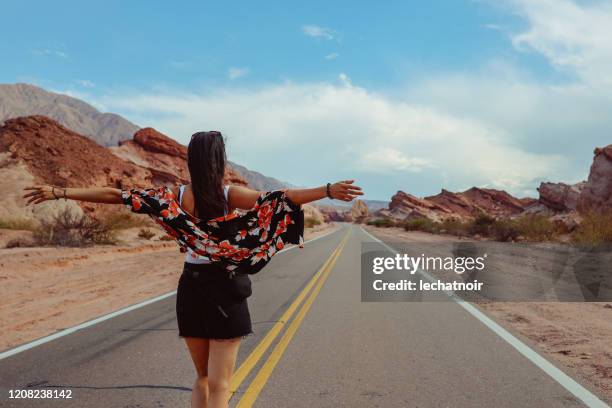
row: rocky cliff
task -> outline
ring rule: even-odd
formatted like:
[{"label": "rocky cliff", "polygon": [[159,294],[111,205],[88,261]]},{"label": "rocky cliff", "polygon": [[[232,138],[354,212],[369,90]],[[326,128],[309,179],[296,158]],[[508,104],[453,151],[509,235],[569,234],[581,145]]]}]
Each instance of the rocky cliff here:
[{"label": "rocky cliff", "polygon": [[359,199],[355,199],[349,213],[352,221],[357,223],[361,223],[365,221],[369,216],[369,209],[366,203]]},{"label": "rocky cliff", "polygon": [[389,217],[400,220],[423,217],[438,221],[448,218],[464,219],[473,217],[479,214],[484,213],[497,218],[512,216],[520,213],[536,201],[532,199],[519,199],[502,190],[489,189],[474,187],[463,192],[452,192],[444,189],[437,195],[420,198],[399,190],[392,198],[387,209],[380,210],[375,215]]},{"label": "rocky cliff", "polygon": [[151,172],[143,167],[127,162],[111,153],[108,148],[103,147],[87,137],[70,130],[53,120],[44,116],[32,116],[7,120],[0,130],[0,150],[10,152],[12,158],[19,158],[24,162],[35,178],[45,183],[66,186],[104,185],[121,188],[127,184],[148,184],[152,181]]},{"label": "rocky cliff", "polygon": [[[1,216],[10,217],[31,215],[32,207],[24,207],[24,201],[20,196],[24,187],[34,184],[48,184],[71,187],[100,186],[110,186],[118,188],[145,187],[161,185],[173,185],[188,182],[189,177],[185,158],[186,148],[168,137],[150,128],[138,131],[132,140],[124,142],[121,146],[108,148],[100,145],[89,138],[73,131],[47,117],[38,115],[7,120],[0,130],[0,185],[8,180],[13,184],[6,189],[11,192],[3,197]],[[95,216],[113,210],[102,204],[80,202],[80,209]],[[229,168],[226,177],[229,184],[247,185],[246,181],[235,171]]]},{"label": "rocky cliff", "polygon": [[596,148],[587,181],[574,184],[546,182],[541,183],[537,190],[539,194],[539,199],[525,198],[517,198],[502,190],[473,187],[463,192],[454,193],[444,189],[437,195],[422,198],[400,191],[393,196],[387,208],[375,212],[374,217],[387,217],[399,220],[422,217],[437,221],[441,221],[447,218],[464,219],[483,213],[496,218],[509,218],[527,215],[543,215],[566,230],[571,231],[579,225],[581,218],[587,211],[607,212],[612,211],[612,144],[602,148]]},{"label": "rocky cliff", "polygon": [[109,149],[98,144],[89,138],[68,129],[52,119],[42,116],[31,116],[7,120],[0,130],[0,149],[2,156],[0,167],[0,184],[10,183],[5,188],[6,194],[0,199],[1,207],[0,216],[8,218],[30,217],[33,212],[43,217],[66,205],[79,212],[85,211],[94,215],[109,212],[109,206],[91,203],[78,203],[70,201],[48,202],[41,206],[24,207],[25,200],[20,197],[24,194],[23,187],[35,184],[48,184],[73,187],[95,186],[109,186],[121,188],[138,185],[147,186],[153,184],[153,174],[148,169],[125,161],[111,153]]},{"label": "rocky cliff", "polygon": [[578,211],[585,212],[590,210],[603,211],[612,211],[612,144],[602,148],[596,148],[594,152],[594,157],[588,178],[581,192],[578,202]]},{"label": "rocky cliff", "polygon": [[612,144],[602,148],[595,148],[594,157],[587,181],[574,184],[544,182],[538,187],[539,197],[538,202],[527,209],[525,214],[537,214],[547,216],[558,225],[569,231],[575,229],[580,223],[583,215],[590,211],[601,212],[612,212]]},{"label": "rocky cliff", "polygon": [[317,207],[322,214],[326,222],[342,222],[347,220],[346,210],[339,209],[333,206],[321,205],[317,205]]},{"label": "rocky cliff", "polygon": [[[177,184],[189,182],[189,173],[186,160],[187,156],[187,147],[179,143],[173,139],[152,128],[143,128],[136,132],[131,140],[122,141],[119,146],[109,148],[112,153],[125,160],[147,169],[153,174],[153,184]],[[248,185],[247,181],[237,172],[228,165],[226,175],[226,182],[235,185]]]}]

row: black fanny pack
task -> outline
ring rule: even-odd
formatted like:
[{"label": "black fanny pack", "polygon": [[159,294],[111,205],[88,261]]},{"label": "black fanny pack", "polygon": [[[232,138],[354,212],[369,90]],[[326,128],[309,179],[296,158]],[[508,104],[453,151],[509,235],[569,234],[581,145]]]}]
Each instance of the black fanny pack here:
[{"label": "black fanny pack", "polygon": [[252,290],[250,277],[246,274],[238,272],[229,272],[217,263],[195,264],[185,263],[183,274],[184,273],[202,282],[213,282],[233,300],[241,300],[251,296]]},{"label": "black fanny pack", "polygon": [[241,299],[248,298],[252,293],[252,289],[250,277],[247,274],[231,272],[229,274],[229,290],[233,297],[237,299]]}]

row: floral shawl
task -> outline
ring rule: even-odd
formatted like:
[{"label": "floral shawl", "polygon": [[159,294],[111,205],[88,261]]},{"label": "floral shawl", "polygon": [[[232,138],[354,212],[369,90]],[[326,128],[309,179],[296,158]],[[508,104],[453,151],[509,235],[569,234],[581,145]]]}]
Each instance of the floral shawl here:
[{"label": "floral shawl", "polygon": [[138,188],[121,190],[122,201],[132,212],[146,214],[165,229],[166,233],[175,239],[180,246],[179,251],[186,252],[189,247],[193,252],[207,257],[214,262],[221,262],[228,271],[253,274],[262,269],[276,252],[280,251],[289,242],[303,247],[304,215],[300,205],[293,203],[286,195],[284,190],[262,192],[253,208],[241,214],[236,212],[206,221],[195,218],[181,208],[173,192],[166,186],[153,188]]}]

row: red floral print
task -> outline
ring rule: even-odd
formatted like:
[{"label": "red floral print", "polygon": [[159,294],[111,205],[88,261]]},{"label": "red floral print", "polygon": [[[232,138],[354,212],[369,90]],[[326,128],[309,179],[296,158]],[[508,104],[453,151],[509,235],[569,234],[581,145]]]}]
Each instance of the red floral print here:
[{"label": "red floral print", "polygon": [[206,221],[199,220],[192,216],[181,208],[171,189],[164,186],[155,188],[122,190],[121,195],[124,204],[133,212],[146,214],[162,227],[168,235],[175,239],[181,252],[186,252],[189,247],[194,253],[209,257],[210,261],[223,263],[228,271],[238,271],[244,273],[256,273],[267,264],[273,255],[284,248],[286,243],[293,243],[303,247],[303,212],[300,206],[292,203],[283,190],[277,190],[262,193],[252,209],[240,214],[235,212]]}]

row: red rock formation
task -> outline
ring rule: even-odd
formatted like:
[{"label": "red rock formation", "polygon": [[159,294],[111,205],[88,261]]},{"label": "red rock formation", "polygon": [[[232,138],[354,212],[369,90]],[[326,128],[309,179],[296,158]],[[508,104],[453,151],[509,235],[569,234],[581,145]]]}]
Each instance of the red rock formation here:
[{"label": "red rock formation", "polygon": [[[133,186],[153,186],[154,175],[147,169],[125,161],[111,153],[107,148],[100,145],[89,138],[74,132],[45,116],[29,116],[7,120],[0,130],[0,150],[10,152],[12,158],[23,162],[36,184],[47,184],[70,187],[109,186],[120,188],[129,188]],[[79,206],[86,212],[95,216],[109,212],[116,211],[102,204],[78,202]]]},{"label": "red rock formation", "polygon": [[[164,185],[172,186],[189,181],[189,176],[185,158],[180,156],[185,147],[165,136],[151,129],[137,132],[137,141],[127,141],[120,146],[107,148],[98,144],[89,138],[74,132],[45,116],[31,116],[7,120],[4,126],[0,128],[0,150],[10,152],[12,158],[22,161],[32,175],[36,183],[71,187],[110,186],[118,188],[149,187]],[[101,204],[78,202],[82,209],[95,216],[112,211],[110,207]],[[228,168],[226,174],[227,182],[231,184],[247,185],[246,181],[233,169]]]},{"label": "red rock formation", "polygon": [[483,212],[496,217],[503,217],[517,214],[523,211],[525,208],[524,200],[519,199],[502,190],[500,190],[474,187],[462,193],[472,207],[471,216],[479,212]]},{"label": "red rock formation", "polygon": [[561,183],[542,182],[538,188],[539,196],[538,202],[552,211],[572,211],[577,209],[578,201],[581,191],[584,187],[584,183],[579,183],[572,185]]},{"label": "red rock formation", "polygon": [[[136,132],[133,139],[121,142],[119,146],[110,148],[115,155],[150,170],[154,177],[153,182],[159,184],[180,184],[189,183],[190,178],[186,160],[187,156],[187,147],[152,128],[145,128]],[[248,185],[245,179],[235,170],[228,165],[226,171],[226,183],[236,185]]]},{"label": "red rock formation", "polygon": [[391,199],[388,208],[377,211],[376,216],[391,217],[397,219],[401,219],[419,217],[425,217],[438,220],[442,214],[450,215],[451,211],[447,208],[426,199],[422,199],[399,190]]},{"label": "red rock formation", "polygon": [[588,179],[583,188],[578,201],[578,210],[583,213],[590,210],[603,211],[612,211],[612,144],[602,148],[596,148],[594,152],[595,157],[591,166]]},{"label": "red rock formation", "polygon": [[241,174],[228,165],[226,167],[225,178],[225,182],[226,184],[248,186],[248,185],[247,181],[243,178]]},{"label": "red rock formation", "polygon": [[520,213],[536,200],[530,199],[518,199],[504,191],[500,190],[480,188],[473,187],[467,191],[456,193],[443,189],[439,194],[423,198],[419,198],[407,193],[400,191],[393,196],[388,208],[378,211],[376,215],[391,217],[397,219],[424,217],[437,221],[447,218],[458,218],[462,219],[473,217],[482,212],[494,217],[505,217],[515,215]]},{"label": "red rock formation", "polygon": [[173,139],[150,127],[149,127],[138,130],[133,137],[133,141],[137,143],[148,151],[160,153],[181,158],[185,160],[187,159],[187,147],[177,142]]},{"label": "red rock formation", "polygon": [[29,170],[40,182],[62,186],[81,187],[94,185],[103,186],[113,186],[119,188],[134,184],[150,185],[152,178],[151,172],[146,169],[120,159],[114,155],[106,148],[89,139],[66,128],[48,117],[38,115],[11,119],[7,120],[0,130],[0,148],[4,151],[9,151],[14,158],[19,158],[25,162]]},{"label": "red rock formation", "polygon": [[350,210],[347,214],[347,219],[350,218],[353,222],[360,223],[367,219],[369,215],[369,211],[368,207],[364,201],[357,199],[355,199]]},{"label": "red rock formation", "polygon": [[326,206],[318,205],[317,207],[322,214],[326,222],[333,222],[335,221],[340,222],[347,220],[346,212],[340,211],[336,208],[332,206]]}]

